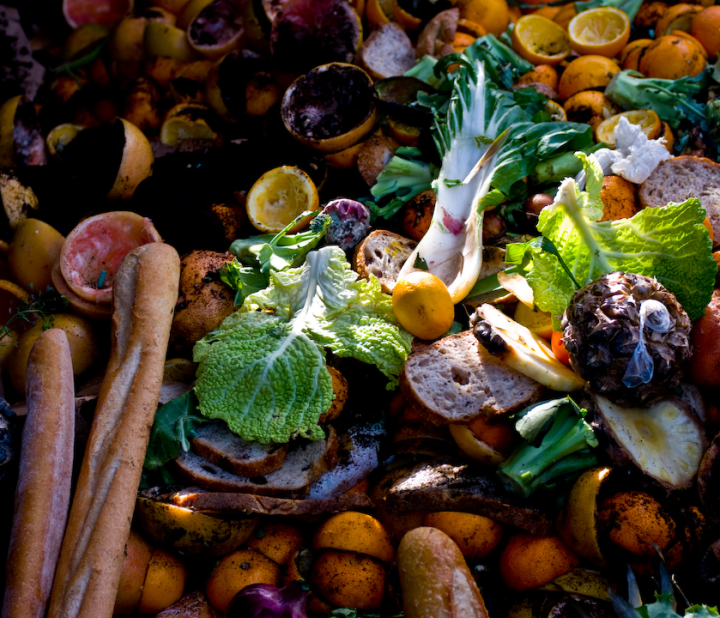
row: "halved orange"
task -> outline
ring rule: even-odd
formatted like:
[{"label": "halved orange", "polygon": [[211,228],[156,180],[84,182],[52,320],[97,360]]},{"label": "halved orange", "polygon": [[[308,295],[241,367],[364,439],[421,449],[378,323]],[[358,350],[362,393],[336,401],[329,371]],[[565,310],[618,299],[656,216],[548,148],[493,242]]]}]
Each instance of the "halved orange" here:
[{"label": "halved orange", "polygon": [[558,122],[563,122],[567,121],[567,114],[564,108],[556,102],[552,100],[548,100],[545,105],[544,111],[551,117],[551,121]]},{"label": "halved orange", "polygon": [[244,32],[242,16],[242,8],[239,3],[229,0],[215,0],[203,8],[192,21],[187,30],[187,37],[192,48],[210,60],[216,60],[240,46]]},{"label": "halved orange", "polygon": [[111,27],[127,14],[132,12],[134,4],[133,0],[63,0],[62,5],[63,14],[69,26],[74,29],[84,24],[91,23],[98,23],[107,27]]},{"label": "halved orange", "polygon": [[660,134],[662,130],[662,124],[656,112],[652,110],[632,110],[617,114],[603,121],[596,129],[596,135],[597,141],[606,143],[611,148],[615,148],[615,141],[614,132],[617,125],[622,117],[626,118],[631,124],[640,126],[643,133],[650,139],[656,139]]},{"label": "halved orange", "polygon": [[567,33],[559,25],[544,17],[532,14],[524,16],[516,23],[512,33],[512,43],[514,51],[526,60],[535,65],[545,64],[550,65],[560,64],[571,52],[570,40]]},{"label": "halved orange", "polygon": [[197,59],[197,55],[188,41],[187,34],[185,31],[173,26],[154,21],[149,21],[144,30],[144,46],[146,54],[150,57],[161,56],[172,58],[182,61],[191,61]]},{"label": "halved orange", "polygon": [[624,12],[614,7],[600,7],[581,12],[572,19],[568,27],[568,31],[572,49],[580,55],[594,54],[611,58],[620,53],[628,42],[630,35],[630,20]]},{"label": "halved orange", "polygon": [[163,123],[160,134],[160,139],[163,144],[177,148],[183,140],[189,139],[206,140],[215,140],[218,136],[207,123],[204,118],[194,117],[188,114],[180,114],[167,118]]},{"label": "halved orange", "polygon": [[64,123],[53,128],[48,134],[46,141],[49,153],[54,157],[61,158],[63,149],[71,142],[84,127],[83,126],[70,123]]},{"label": "halved orange", "polygon": [[[319,207],[319,195],[314,183],[304,171],[296,167],[282,166],[265,173],[257,180],[248,193],[246,207],[248,217],[253,226],[263,232],[277,233],[281,231],[297,217],[306,211],[316,211]],[[311,217],[308,216],[299,221],[289,232],[294,233],[303,229],[309,224]]]},{"label": "halved orange", "polygon": [[393,12],[394,18],[401,27],[408,32],[414,32],[419,30],[422,20],[411,14],[401,7],[398,0],[393,0]]},{"label": "halved orange", "polygon": [[581,91],[586,90],[603,88],[608,85],[615,74],[620,71],[620,67],[608,58],[597,55],[587,55],[572,60],[565,70],[560,79],[558,92],[561,99],[566,100],[574,94]]},{"label": "halved orange", "polygon": [[669,7],[658,21],[655,28],[655,38],[670,34],[674,30],[681,30],[685,32],[691,32],[693,20],[695,15],[703,11],[703,7],[698,5],[682,3]]},{"label": "halved orange", "polygon": [[389,23],[394,16],[394,5],[393,0],[367,0],[365,8],[365,15],[371,27],[375,28],[380,25]]},{"label": "halved orange", "polygon": [[476,22],[467,19],[459,18],[457,25],[457,32],[465,34],[469,34],[475,38],[478,38],[486,35],[487,33],[484,27]]},{"label": "halved orange", "polygon": [[89,217],[76,226],[66,238],[61,250],[59,258],[60,271],[69,288],[78,296],[84,300],[97,303],[110,304],[112,299],[113,281],[121,262],[128,253],[137,247],[154,242],[161,242],[161,237],[149,219],[128,211],[116,211]]}]

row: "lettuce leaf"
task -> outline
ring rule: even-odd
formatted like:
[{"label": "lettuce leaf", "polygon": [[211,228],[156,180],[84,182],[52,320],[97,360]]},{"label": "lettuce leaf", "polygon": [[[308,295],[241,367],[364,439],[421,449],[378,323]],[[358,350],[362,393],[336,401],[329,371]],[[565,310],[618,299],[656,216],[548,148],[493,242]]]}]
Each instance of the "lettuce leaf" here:
[{"label": "lettuce leaf", "polygon": [[247,297],[241,309],[224,320],[220,327],[196,344],[193,358],[199,365],[195,389],[201,413],[206,417],[224,419],[232,431],[247,440],[284,443],[298,436],[314,439],[321,439],[325,435],[317,423],[321,414],[329,409],[332,401],[332,381],[325,364],[325,347],[342,357],[352,357],[373,364],[390,379],[389,387],[393,387],[410,350],[411,335],[397,325],[389,296],[382,293],[379,282],[372,276],[370,281],[357,280],[341,248],[329,246],[309,253],[302,267],[283,271],[271,271],[269,288]]},{"label": "lettuce leaf", "polygon": [[[629,272],[654,277],[675,295],[692,320],[700,318],[711,298],[717,269],[708,233],[702,222],[706,215],[698,199],[692,198],[681,204],[669,204],[665,207],[644,209],[629,219],[601,222],[603,207],[600,195],[602,184],[602,170],[595,159],[580,153],[587,176],[587,192],[580,192],[573,178],[562,182],[553,205],[542,210],[537,229],[554,244],[560,257],[580,285],[584,285],[604,274],[615,271]],[[522,247],[511,246],[514,263],[524,263],[528,283],[533,290],[535,301],[539,308],[552,313],[556,330],[560,330],[560,318],[571,300],[576,287],[556,256],[530,243]]]}]

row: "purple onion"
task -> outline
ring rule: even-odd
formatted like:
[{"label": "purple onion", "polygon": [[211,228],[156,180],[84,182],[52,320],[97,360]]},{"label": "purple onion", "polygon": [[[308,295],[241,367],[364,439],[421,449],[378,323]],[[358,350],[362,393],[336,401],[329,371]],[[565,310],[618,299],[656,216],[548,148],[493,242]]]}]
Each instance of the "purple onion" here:
[{"label": "purple onion", "polygon": [[306,610],[307,592],[300,583],[293,581],[284,587],[280,588],[267,584],[253,584],[242,589],[233,599],[226,614],[226,618],[307,618]]},{"label": "purple onion", "polygon": [[370,226],[370,211],[365,205],[355,200],[341,198],[329,202],[323,209],[321,214],[329,215],[333,220],[326,232],[326,243],[337,245],[344,250],[351,249],[369,234]]}]

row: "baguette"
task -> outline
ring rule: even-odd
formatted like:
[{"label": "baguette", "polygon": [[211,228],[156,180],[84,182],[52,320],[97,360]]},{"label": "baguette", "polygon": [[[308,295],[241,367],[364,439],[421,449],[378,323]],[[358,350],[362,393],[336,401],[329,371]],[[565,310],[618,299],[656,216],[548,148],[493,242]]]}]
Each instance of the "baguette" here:
[{"label": "baguette", "polygon": [[160,243],[151,243],[132,250],[124,259],[114,279],[111,354],[106,374],[100,391],[95,415],[84,457],[53,587],[48,618],[111,618],[124,558],[124,547],[128,537],[145,454],[162,384],[163,370],[174,307],[178,296],[179,258],[174,248]]},{"label": "baguette", "polygon": [[53,579],[67,519],[70,499],[73,458],[75,413],[72,359],[66,334],[61,329],[49,329],[39,336],[30,353],[27,369],[27,394],[28,414],[23,434],[19,476],[7,568],[6,585],[2,618],[43,618],[52,587]]},{"label": "baguette", "polygon": [[483,599],[460,550],[451,538],[438,529],[427,527],[420,527],[406,533],[400,543],[397,556],[398,568],[403,596],[403,608],[405,618],[489,618]]}]

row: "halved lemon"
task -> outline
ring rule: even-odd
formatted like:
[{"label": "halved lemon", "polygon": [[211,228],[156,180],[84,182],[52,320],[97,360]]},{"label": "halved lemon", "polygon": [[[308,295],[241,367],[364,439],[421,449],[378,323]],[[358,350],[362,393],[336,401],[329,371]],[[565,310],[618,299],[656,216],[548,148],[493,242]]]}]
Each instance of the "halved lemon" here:
[{"label": "halved lemon", "polygon": [[567,122],[567,114],[565,110],[561,105],[556,102],[552,100],[548,100],[545,105],[544,111],[551,117],[551,121],[560,122]]},{"label": "halved lemon", "polygon": [[61,158],[63,149],[73,140],[84,127],[83,126],[70,123],[64,123],[53,128],[49,133],[46,139],[47,146],[52,157]]},{"label": "halved lemon", "polygon": [[518,20],[512,32],[512,43],[514,51],[526,60],[535,65],[545,64],[550,65],[560,64],[571,52],[570,40],[566,31],[556,23],[542,16],[532,14],[524,16]]},{"label": "halved lemon", "polygon": [[[249,220],[259,231],[276,233],[281,231],[297,217],[305,211],[316,211],[319,207],[319,198],[317,188],[307,174],[299,168],[290,166],[282,166],[265,173],[251,188],[247,196],[246,208]],[[291,234],[308,226],[311,217],[307,216],[290,229]]]},{"label": "halved lemon", "polygon": [[176,59],[182,61],[191,61],[197,59],[197,55],[191,46],[188,40],[187,34],[184,30],[155,21],[151,21],[147,23],[144,32],[144,45],[146,54],[151,57],[159,56],[163,56]]},{"label": "halved lemon", "polygon": [[161,127],[160,139],[163,144],[177,148],[183,140],[189,139],[204,140],[215,140],[217,137],[217,133],[213,131],[204,118],[194,117],[188,114],[181,114],[167,118]]},{"label": "halved lemon", "polygon": [[620,53],[628,42],[630,35],[630,20],[624,12],[614,7],[600,7],[581,12],[571,20],[568,29],[572,49],[580,55],[598,55],[610,58],[614,57]]},{"label": "halved lemon", "polygon": [[371,27],[374,28],[380,25],[389,23],[394,16],[394,4],[393,0],[368,0],[365,9],[365,15]]},{"label": "halved lemon", "polygon": [[625,117],[631,124],[640,125],[643,132],[649,139],[654,139],[658,137],[663,129],[662,124],[656,112],[652,110],[634,110],[624,112],[614,115],[601,123],[596,130],[597,141],[606,143],[611,148],[615,148],[615,142],[614,131],[621,117]]}]

